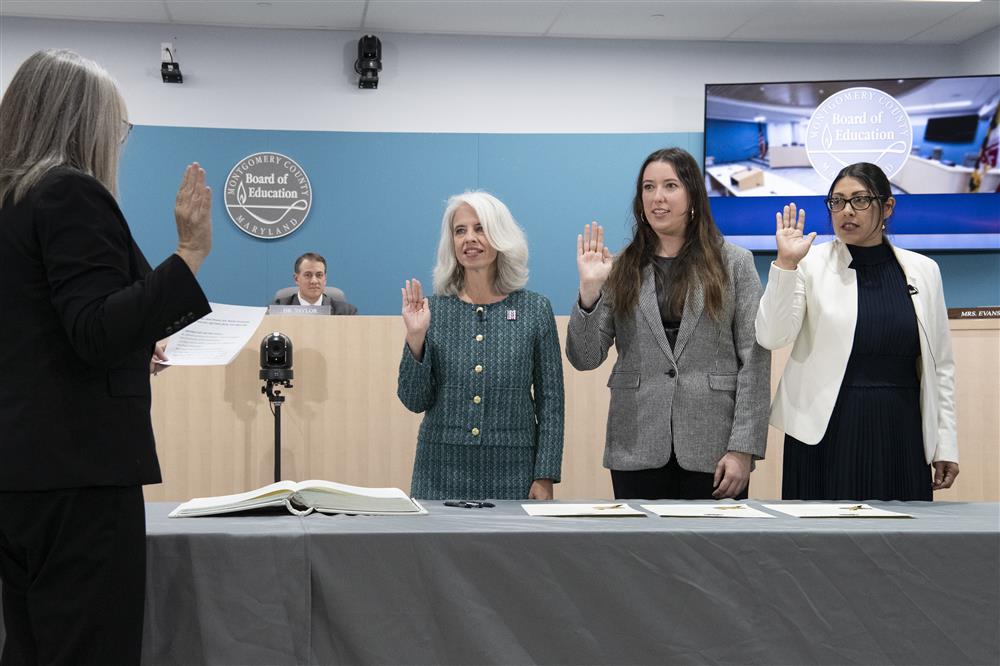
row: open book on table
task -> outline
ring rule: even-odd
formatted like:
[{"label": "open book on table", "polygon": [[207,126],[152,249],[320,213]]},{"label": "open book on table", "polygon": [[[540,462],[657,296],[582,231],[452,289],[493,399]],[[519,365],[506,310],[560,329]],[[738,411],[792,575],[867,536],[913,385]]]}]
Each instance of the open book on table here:
[{"label": "open book on table", "polygon": [[386,515],[425,514],[426,510],[398,488],[371,488],[354,486],[321,480],[308,480],[303,482],[281,481],[249,492],[215,497],[195,498],[182,504],[169,514],[170,518],[220,515],[264,508],[285,506],[292,514],[307,515],[311,512]]}]

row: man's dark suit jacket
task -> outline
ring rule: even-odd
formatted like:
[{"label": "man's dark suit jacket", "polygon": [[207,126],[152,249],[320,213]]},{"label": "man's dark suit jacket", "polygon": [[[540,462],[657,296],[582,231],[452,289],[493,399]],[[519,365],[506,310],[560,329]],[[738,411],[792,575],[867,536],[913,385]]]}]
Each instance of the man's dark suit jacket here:
[{"label": "man's dark suit jacket", "polygon": [[[17,491],[155,483],[161,481],[150,418],[149,363],[154,343],[210,312],[209,304],[186,263],[174,253],[152,270],[135,242],[115,199],[97,180],[65,167],[52,170],[17,204],[0,207],[0,311],[5,322],[0,340],[0,490]],[[166,214],[154,223],[171,224]]]},{"label": "man's dark suit jacket", "polygon": [[[345,301],[334,300],[328,294],[324,294],[322,300],[321,305],[331,305],[331,315],[353,315],[357,314],[357,308]],[[274,304],[281,305],[302,305],[298,297],[298,293],[293,293],[291,296],[274,300]]]}]

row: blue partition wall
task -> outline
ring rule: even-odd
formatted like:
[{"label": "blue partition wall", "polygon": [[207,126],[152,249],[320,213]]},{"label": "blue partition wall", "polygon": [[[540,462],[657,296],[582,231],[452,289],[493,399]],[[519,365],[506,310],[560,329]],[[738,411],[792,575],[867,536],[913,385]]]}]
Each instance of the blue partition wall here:
[{"label": "blue partition wall", "polygon": [[[575,239],[585,223],[596,220],[605,225],[611,249],[619,249],[631,232],[630,208],[637,168],[648,153],[669,144],[685,148],[701,161],[702,133],[601,134],[460,134],[264,131],[141,126],[135,129],[126,147],[121,172],[122,205],[138,242],[154,265],[175,249],[172,203],[185,164],[197,160],[206,168],[214,193],[215,238],[213,252],[198,276],[212,301],[248,305],[266,305],[276,289],[292,284],[292,261],[304,251],[318,251],[328,259],[329,283],[342,288],[362,314],[388,315],[400,312],[399,288],[407,277],[417,277],[429,285],[440,229],[441,216],[447,196],[468,189],[485,189],[503,199],[526,231],[531,252],[529,288],[549,296],[557,314],[567,314],[576,292]],[[223,184],[231,168],[246,156],[264,150],[292,157],[308,173],[313,191],[313,206],[302,228],[281,239],[261,240],[247,235],[230,222],[222,201]],[[930,254],[941,264],[949,307],[1000,304],[1000,252]],[[758,255],[758,267],[765,278],[769,255]]]},{"label": "blue partition wall", "polygon": [[757,123],[707,118],[706,122],[708,126],[708,136],[712,138],[705,149],[708,155],[712,157],[716,164],[743,161],[759,155],[759,131]]}]

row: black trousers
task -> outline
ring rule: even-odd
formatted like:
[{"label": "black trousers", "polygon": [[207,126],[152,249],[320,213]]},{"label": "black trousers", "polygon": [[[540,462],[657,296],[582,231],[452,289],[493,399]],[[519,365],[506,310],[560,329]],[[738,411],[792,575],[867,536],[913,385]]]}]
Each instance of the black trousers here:
[{"label": "black trousers", "polygon": [[[690,500],[703,499],[712,500],[714,474],[685,470],[678,463],[673,453],[667,464],[659,468],[629,471],[611,470],[615,499],[646,499],[650,500],[671,499],[681,499]],[[748,495],[747,487],[736,499],[746,499]]]},{"label": "black trousers", "polygon": [[0,666],[47,665],[89,665],[140,664],[146,574],[145,515],[141,486],[85,488],[35,492],[0,492],[0,574],[6,639],[0,661]]}]

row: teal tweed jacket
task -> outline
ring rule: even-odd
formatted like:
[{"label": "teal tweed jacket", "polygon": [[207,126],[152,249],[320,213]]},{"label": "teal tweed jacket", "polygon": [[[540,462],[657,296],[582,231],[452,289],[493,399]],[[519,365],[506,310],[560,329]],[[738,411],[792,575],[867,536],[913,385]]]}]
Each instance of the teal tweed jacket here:
[{"label": "teal tweed jacket", "polygon": [[479,479],[475,476],[521,476],[509,479],[511,488],[524,488],[511,494],[525,496],[532,479],[560,480],[564,423],[564,393],[561,353],[552,309],[547,297],[520,289],[498,303],[476,306],[451,296],[430,297],[431,322],[421,363],[416,361],[405,344],[399,370],[398,397],[408,410],[426,413],[420,428],[411,494],[418,497],[499,497],[503,479]]}]

